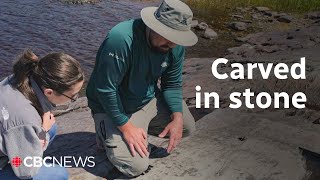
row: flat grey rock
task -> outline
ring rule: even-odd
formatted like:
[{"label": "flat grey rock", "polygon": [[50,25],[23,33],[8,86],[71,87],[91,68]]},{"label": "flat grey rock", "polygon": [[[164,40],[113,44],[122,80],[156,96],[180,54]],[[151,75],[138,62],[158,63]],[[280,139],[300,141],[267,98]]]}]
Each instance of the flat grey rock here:
[{"label": "flat grey rock", "polygon": [[64,105],[56,107],[53,113],[54,113],[56,117],[57,116],[73,111],[78,109],[87,107],[88,105],[87,98],[83,97],[78,98],[75,102],[74,102],[67,105]]},{"label": "flat grey rock", "polygon": [[243,22],[233,22],[229,24],[229,27],[235,30],[239,31],[243,31],[247,29],[247,24]]},{"label": "flat grey rock", "polygon": [[205,30],[209,27],[208,26],[206,23],[202,22],[200,23],[196,26],[195,25],[195,29],[201,30]]},{"label": "flat grey rock", "polygon": [[250,54],[255,52],[255,47],[249,44],[244,44],[239,47],[228,48],[227,50],[229,54],[239,55],[243,56],[246,55],[244,56],[249,56]]},{"label": "flat grey rock", "polygon": [[[146,174],[135,179],[141,180],[148,179],[161,179],[165,178],[172,179],[216,179],[220,180],[229,179],[261,179],[266,178],[278,180],[287,179],[293,180],[298,179],[307,175],[306,162],[300,152],[299,146],[314,152],[320,152],[320,145],[319,141],[320,129],[320,125],[314,125],[308,121],[304,120],[303,116],[299,116],[292,114],[288,116],[287,111],[251,113],[240,110],[219,109],[197,121],[196,125],[197,131],[190,137],[184,138],[182,142],[169,157],[158,159],[153,159],[149,161],[153,168]],[[59,134],[47,153],[48,155],[62,156],[66,155],[81,156],[95,155],[96,149],[93,121],[88,110],[79,110],[64,115],[57,118],[57,122],[59,126]],[[68,168],[71,180],[97,180],[103,178],[98,176],[99,173],[92,168]],[[168,140],[151,136],[149,140],[159,146],[166,147]],[[106,165],[101,166],[106,168],[106,172],[110,168],[106,162]]]},{"label": "flat grey rock", "polygon": [[320,127],[314,126],[310,126],[302,121],[298,118],[286,118],[281,112],[275,113],[247,113],[236,110],[219,109],[201,119],[197,124],[197,132],[191,137],[183,141],[173,154],[163,159],[159,159],[153,162],[154,166],[148,174],[136,178],[140,180],[169,178],[167,179],[215,179],[219,180],[232,179],[267,179],[282,180],[284,179],[297,180],[308,175],[303,157],[300,153],[299,147],[304,147],[319,151],[320,146],[316,145],[319,141],[317,137],[320,133]]},{"label": "flat grey rock", "polygon": [[234,39],[238,42],[246,42],[248,40],[246,38],[242,37],[238,37]]},{"label": "flat grey rock", "polygon": [[211,28],[207,28],[204,33],[203,36],[204,38],[212,40],[213,39],[214,39],[218,38],[218,34],[213,30]]},{"label": "flat grey rock", "polygon": [[278,16],[276,19],[280,22],[288,23],[292,22],[293,18],[292,16],[288,15],[280,15],[282,16]]},{"label": "flat grey rock", "polygon": [[191,25],[192,28],[194,28],[199,24],[198,20],[192,20]]},{"label": "flat grey rock", "polygon": [[263,14],[270,17],[275,16],[279,15],[278,14],[277,12],[273,11],[264,11]]}]

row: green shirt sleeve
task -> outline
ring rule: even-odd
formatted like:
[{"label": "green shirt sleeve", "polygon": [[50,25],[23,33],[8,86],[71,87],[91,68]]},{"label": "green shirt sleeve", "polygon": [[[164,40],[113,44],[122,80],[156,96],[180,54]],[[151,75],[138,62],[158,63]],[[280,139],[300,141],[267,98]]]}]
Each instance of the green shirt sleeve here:
[{"label": "green shirt sleeve", "polygon": [[172,57],[170,58],[173,58],[172,62],[164,73],[161,78],[161,88],[163,96],[168,106],[171,113],[178,112],[182,112],[182,71],[185,52],[185,48],[183,47],[177,47],[177,49],[174,49],[172,53]]},{"label": "green shirt sleeve", "polygon": [[109,33],[102,46],[103,46],[97,56],[97,62],[98,64],[96,84],[97,96],[106,113],[111,117],[116,126],[120,126],[126,123],[129,119],[125,113],[122,105],[118,89],[121,82],[128,69],[129,59],[129,40],[124,37],[115,31]]}]

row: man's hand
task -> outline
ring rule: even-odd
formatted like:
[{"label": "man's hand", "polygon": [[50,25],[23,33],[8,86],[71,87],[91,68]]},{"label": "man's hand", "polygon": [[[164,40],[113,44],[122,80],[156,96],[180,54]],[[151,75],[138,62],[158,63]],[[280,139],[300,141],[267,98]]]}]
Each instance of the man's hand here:
[{"label": "man's hand", "polygon": [[171,153],[174,148],[180,143],[182,137],[183,129],[183,122],[182,113],[178,112],[171,114],[172,121],[165,127],[165,128],[161,134],[159,134],[159,137],[165,137],[169,132],[170,137],[169,142],[167,149],[167,153]]},{"label": "man's hand", "polygon": [[131,152],[134,157],[136,154],[136,150],[140,155],[142,157],[148,157],[149,155],[147,148],[147,135],[145,131],[141,128],[138,128],[135,126],[129,121],[127,123],[117,128],[123,133],[124,138],[129,146]]},{"label": "man's hand", "polygon": [[45,130],[47,132],[49,131],[55,122],[55,118],[53,114],[50,111],[45,113],[44,114],[42,117],[42,126]]}]

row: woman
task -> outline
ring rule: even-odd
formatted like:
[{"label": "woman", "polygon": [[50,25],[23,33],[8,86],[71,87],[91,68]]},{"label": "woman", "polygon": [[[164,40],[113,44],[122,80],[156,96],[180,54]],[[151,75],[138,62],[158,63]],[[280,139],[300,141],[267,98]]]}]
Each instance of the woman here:
[{"label": "woman", "polygon": [[[68,55],[63,53],[51,53],[40,59],[31,51],[29,50],[22,55],[14,65],[13,70],[13,75],[6,78],[0,83],[0,179],[46,179],[50,180],[54,179],[61,180],[68,179],[67,171],[63,168],[56,165],[53,167],[30,167],[24,164],[25,157],[42,157],[44,151],[55,136],[56,125],[54,116],[51,112],[55,105],[67,103],[71,101],[75,101],[84,81],[84,74],[79,63],[75,59]],[[31,160],[27,161],[30,165]]]}]

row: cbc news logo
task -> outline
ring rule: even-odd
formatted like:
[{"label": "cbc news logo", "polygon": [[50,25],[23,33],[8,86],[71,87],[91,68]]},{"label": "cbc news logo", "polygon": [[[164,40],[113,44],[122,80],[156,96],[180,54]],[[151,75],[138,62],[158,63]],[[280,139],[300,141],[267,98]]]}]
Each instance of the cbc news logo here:
[{"label": "cbc news logo", "polygon": [[69,156],[65,156],[57,158],[48,156],[43,158],[38,156],[27,156],[26,158],[22,159],[18,156],[15,157],[10,160],[12,166],[17,168],[21,166],[30,167],[43,167],[41,166],[50,167],[54,167],[59,166],[68,168],[75,167],[89,167],[91,168],[95,166],[94,157],[94,156],[79,157]]}]

